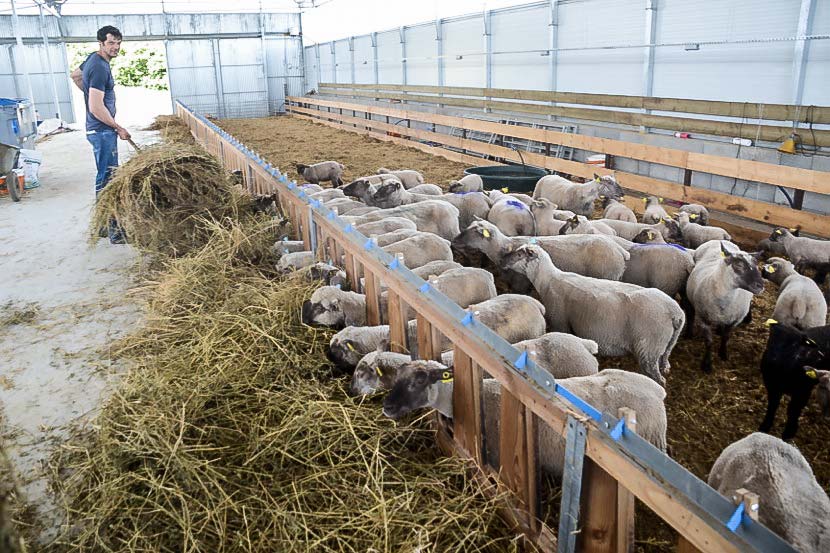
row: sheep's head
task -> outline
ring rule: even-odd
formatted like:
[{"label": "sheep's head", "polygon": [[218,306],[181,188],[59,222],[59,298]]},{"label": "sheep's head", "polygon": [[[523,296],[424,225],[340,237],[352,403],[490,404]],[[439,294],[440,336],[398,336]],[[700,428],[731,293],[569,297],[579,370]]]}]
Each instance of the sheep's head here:
[{"label": "sheep's head", "polygon": [[805,366],[805,373],[810,378],[815,378],[817,385],[816,393],[818,402],[825,420],[830,420],[830,371],[824,370],[818,370],[810,366]]},{"label": "sheep's head", "polygon": [[[672,219],[661,218],[661,219],[657,226],[661,226],[666,232],[661,232],[665,241],[675,243],[681,243],[683,239],[683,235],[680,224],[676,221]],[[681,214],[685,216],[689,214]]]},{"label": "sheep's head", "polygon": [[773,282],[779,283],[784,279],[783,275],[788,274],[793,270],[793,264],[786,260],[778,257],[770,257],[761,269],[762,277]]},{"label": "sheep's head", "polygon": [[339,336],[336,334],[331,340],[326,353],[327,358],[334,364],[337,369],[344,372],[351,372],[359,362],[363,355],[360,351],[358,343],[349,338]]},{"label": "sheep's head", "polygon": [[788,229],[783,227],[777,227],[771,232],[770,241],[777,242],[784,238],[788,236],[799,236],[799,228]]},{"label": "sheep's head", "polygon": [[346,315],[341,305],[342,294],[349,294],[342,291],[338,288],[334,286],[322,286],[313,293],[310,299],[305,301],[302,306],[301,319],[304,324],[311,325],[317,325],[341,329],[346,326]]},{"label": "sheep's head", "polygon": [[474,221],[464,230],[452,240],[452,247],[461,251],[478,251],[487,252],[492,250],[504,237],[497,227],[490,222],[476,217]]},{"label": "sheep's head", "polygon": [[524,244],[506,256],[503,261],[503,267],[526,275],[530,269],[537,267],[545,257],[549,260],[548,254],[539,246],[535,244]]},{"label": "sheep's head", "polygon": [[452,370],[434,361],[414,361],[399,368],[396,381],[383,403],[383,415],[393,419],[398,419],[415,410],[426,407],[433,403],[438,395],[436,386],[442,383],[451,383],[453,376]]},{"label": "sheep's head", "polygon": [[401,206],[404,187],[401,182],[390,180],[381,185],[373,192],[371,202],[376,206],[385,209]]},{"label": "sheep's head", "polygon": [[598,193],[614,199],[621,199],[625,194],[613,175],[607,175],[601,176],[595,173],[593,179],[601,185],[598,188]]},{"label": "sheep's head", "polygon": [[448,191],[452,193],[457,192],[463,191],[464,189],[464,184],[456,180],[453,180],[449,182]]},{"label": "sheep's head", "polygon": [[754,294],[758,294],[762,292],[764,288],[764,284],[762,276],[757,264],[757,260],[754,255],[743,252],[731,252],[721,242],[721,255],[734,274],[734,282],[737,287],[748,291]]},{"label": "sheep's head", "polygon": [[309,279],[314,281],[318,280],[322,281],[327,285],[334,286],[342,290],[348,290],[348,281],[345,272],[341,269],[327,263],[319,262],[310,266],[307,270],[307,275]]},{"label": "sheep's head", "polygon": [[664,243],[664,240],[661,234],[652,229],[649,228],[641,230],[633,239],[632,242],[637,243],[645,244],[654,243]]},{"label": "sheep's head", "polygon": [[575,233],[582,222],[579,217],[576,213],[574,216],[566,220],[564,224],[560,227],[558,235],[563,235]]},{"label": "sheep's head", "polygon": [[297,164],[296,166],[297,172],[299,175],[303,175],[305,170],[309,168],[309,166],[307,165],[301,164]]},{"label": "sheep's head", "polygon": [[359,198],[363,197],[370,192],[371,185],[368,179],[364,178],[359,178],[341,187],[344,196]]},{"label": "sheep's head", "polygon": [[381,389],[381,379],[384,375],[384,371],[378,366],[378,358],[382,351],[380,347],[379,350],[366,354],[358,363],[354,371],[349,391],[350,395],[355,396],[372,394]]}]

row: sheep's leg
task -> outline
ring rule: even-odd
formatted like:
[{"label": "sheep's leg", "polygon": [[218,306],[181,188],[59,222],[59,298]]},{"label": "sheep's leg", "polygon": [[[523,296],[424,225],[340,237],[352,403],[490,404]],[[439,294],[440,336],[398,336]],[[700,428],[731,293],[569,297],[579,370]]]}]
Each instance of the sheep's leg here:
[{"label": "sheep's leg", "polygon": [[782,436],[783,441],[791,441],[795,436],[798,429],[798,421],[801,414],[809,399],[812,388],[806,391],[802,391],[792,396],[787,409],[787,421]]},{"label": "sheep's leg", "polygon": [[666,381],[662,374],[661,374],[657,358],[649,354],[642,354],[642,353],[637,356],[639,357],[638,362],[640,369],[644,374],[665,388]]},{"label": "sheep's leg", "polygon": [[774,423],[775,416],[783,394],[778,388],[771,390],[768,384],[767,386],[768,402],[765,416],[759,427],[759,431],[762,432],[769,433]]},{"label": "sheep's leg", "polygon": [[719,358],[723,360],[728,360],[728,343],[733,327],[727,327],[722,329],[721,329],[719,333],[721,338],[720,343],[719,354]]},{"label": "sheep's leg", "polygon": [[713,342],[712,330],[708,325],[702,324],[701,327],[703,338],[705,346],[704,353],[701,363],[701,368],[704,373],[712,373],[712,340]]},{"label": "sheep's leg", "polygon": [[687,307],[688,309],[686,316],[686,338],[694,338],[695,320],[695,310],[693,304],[686,299],[687,304],[685,308],[682,303],[681,306],[685,312]]}]

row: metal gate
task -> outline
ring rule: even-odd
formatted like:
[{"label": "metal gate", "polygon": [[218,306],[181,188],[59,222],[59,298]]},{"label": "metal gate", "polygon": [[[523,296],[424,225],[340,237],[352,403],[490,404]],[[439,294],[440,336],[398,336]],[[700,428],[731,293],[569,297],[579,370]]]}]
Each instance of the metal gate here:
[{"label": "metal gate", "polygon": [[[24,45],[22,51],[15,43],[0,44],[0,97],[29,97],[28,85],[23,74],[23,67],[28,71],[33,93],[36,101],[35,106],[39,113],[41,119],[56,118],[57,108],[64,122],[73,123],[74,119],[69,81],[67,71],[68,66],[65,47],[62,43],[50,43],[48,48],[42,44],[32,43]],[[55,96],[58,101],[58,107],[55,106]]]}]

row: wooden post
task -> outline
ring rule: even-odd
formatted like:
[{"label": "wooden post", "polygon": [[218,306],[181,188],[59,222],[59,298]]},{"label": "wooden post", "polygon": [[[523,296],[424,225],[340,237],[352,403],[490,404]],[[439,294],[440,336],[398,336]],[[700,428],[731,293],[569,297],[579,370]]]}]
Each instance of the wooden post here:
[{"label": "wooden post", "polygon": [[440,334],[431,324],[428,320],[419,313],[416,314],[417,325],[418,355],[419,359],[441,361]]},{"label": "wooden post", "polygon": [[803,206],[803,202],[806,191],[797,189],[794,191],[793,202],[793,209],[801,210]]},{"label": "wooden post", "polygon": [[684,169],[684,173],[683,184],[685,186],[691,186],[692,177],[693,171],[689,169]]},{"label": "wooden post", "polygon": [[[617,553],[633,553],[635,540],[635,498],[633,494],[618,482],[617,489],[617,544],[616,549]],[[626,432],[636,432],[636,428],[637,422],[635,413],[631,408],[619,408],[618,415],[625,420]]]},{"label": "wooden post", "polygon": [[299,215],[298,219],[300,219],[302,223],[302,238],[305,250],[312,250],[311,233],[311,218],[305,206],[298,207]]},{"label": "wooden post", "polygon": [[481,370],[464,351],[455,347],[453,378],[454,383],[453,396],[453,432],[455,440],[463,451],[478,464],[482,464],[481,450],[482,440],[481,399],[480,395],[481,385]]},{"label": "wooden post", "polygon": [[[523,525],[529,528],[535,527],[537,513],[535,435],[533,425],[533,415],[517,397],[503,389],[501,393],[499,453],[502,480],[514,493],[520,502],[520,508],[526,513],[525,520],[521,521]],[[488,451],[496,444],[485,444]]]},{"label": "wooden post", "polygon": [[388,289],[388,317],[390,329],[390,351],[400,353],[408,353],[406,336],[407,332],[407,323],[405,319],[405,311],[406,305],[393,290]]},{"label": "wooden post", "polygon": [[381,324],[380,317],[380,310],[378,288],[378,278],[371,272],[366,270],[365,275],[366,319],[367,326],[375,326]]}]

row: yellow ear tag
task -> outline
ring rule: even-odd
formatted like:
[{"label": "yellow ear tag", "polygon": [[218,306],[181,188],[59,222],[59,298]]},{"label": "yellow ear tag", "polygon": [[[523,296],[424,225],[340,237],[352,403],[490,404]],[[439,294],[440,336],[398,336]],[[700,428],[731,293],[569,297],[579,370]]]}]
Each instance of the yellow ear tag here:
[{"label": "yellow ear tag", "polygon": [[505,193],[505,194],[509,192],[509,191],[508,187],[503,187],[502,189],[501,187],[501,192]]},{"label": "yellow ear tag", "polygon": [[775,232],[776,234],[781,235],[784,233],[779,229],[776,229]]},{"label": "yellow ear tag", "polygon": [[659,197],[658,200],[659,203],[663,203],[664,199],[661,197]]},{"label": "yellow ear tag", "polygon": [[449,382],[453,380],[453,376],[452,372],[448,371],[444,371],[442,374],[441,381],[444,382]]},{"label": "yellow ear tag", "polygon": [[383,374],[379,366],[376,366],[375,369],[375,371],[378,377],[382,377],[383,375]]},{"label": "yellow ear tag", "polygon": [[488,229],[482,229],[481,234],[486,238],[490,238],[491,236],[491,234]]},{"label": "yellow ear tag", "polygon": [[764,268],[770,273],[774,273],[776,270],[775,266],[773,265],[768,265]]},{"label": "yellow ear tag", "polygon": [[647,198],[643,198],[644,205],[645,204],[649,201],[648,200]]},{"label": "yellow ear tag", "polygon": [[649,240],[653,240],[654,239],[654,235],[653,232],[649,231],[647,234]]},{"label": "yellow ear tag", "polygon": [[599,177],[597,177],[594,179],[596,183],[597,181],[598,183],[602,181],[601,180]]},{"label": "yellow ear tag", "polygon": [[661,224],[665,222],[663,218],[662,217],[659,219],[659,223],[661,223]]},{"label": "yellow ear tag", "polygon": [[722,258],[725,258],[726,256],[726,254],[722,251],[721,250],[720,254]]},{"label": "yellow ear tag", "polygon": [[805,372],[805,374],[806,376],[812,379],[817,379],[817,375],[815,370],[809,370]]},{"label": "yellow ear tag", "polygon": [[348,349],[353,352],[355,351],[355,349],[353,345],[349,342],[347,342],[346,345],[347,349]]},{"label": "yellow ear tag", "polygon": [[767,319],[764,324],[767,326],[770,326],[779,323],[775,320],[770,318],[771,319]]},{"label": "yellow ear tag", "polygon": [[607,197],[604,195],[600,195],[599,198],[601,200],[603,200]]},{"label": "yellow ear tag", "polygon": [[797,231],[797,229],[795,228],[791,228],[788,230],[793,233]]},{"label": "yellow ear tag", "polygon": [[697,214],[689,214],[689,218],[691,219],[695,219],[697,218]]}]

